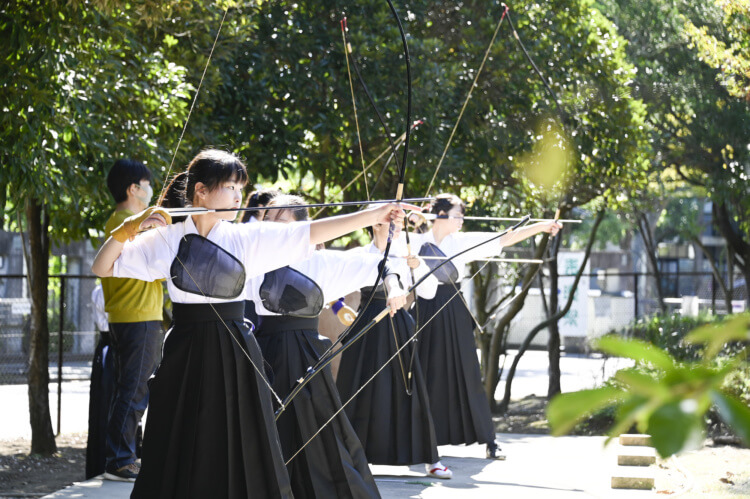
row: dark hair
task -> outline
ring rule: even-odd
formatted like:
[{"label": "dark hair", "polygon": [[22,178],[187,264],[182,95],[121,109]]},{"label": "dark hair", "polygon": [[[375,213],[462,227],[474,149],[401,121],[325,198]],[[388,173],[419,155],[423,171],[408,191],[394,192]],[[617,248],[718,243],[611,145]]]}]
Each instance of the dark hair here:
[{"label": "dark hair", "polygon": [[195,185],[200,182],[204,184],[211,192],[224,182],[233,181],[243,184],[247,183],[248,177],[245,165],[238,157],[231,153],[215,149],[206,149],[194,157],[188,166],[184,197],[186,204],[192,204],[195,193]]},{"label": "dark hair", "polygon": [[[267,206],[271,200],[282,193],[280,190],[271,188],[257,190],[252,192],[245,203],[245,208],[252,208],[260,206]],[[254,217],[258,218],[261,210],[249,210],[243,212],[241,222],[245,223],[249,221],[250,217]]]},{"label": "dark hair", "polygon": [[430,213],[437,215],[442,211],[446,214],[454,207],[460,207],[461,213],[465,215],[465,204],[459,197],[453,194],[444,193],[436,196],[435,199],[431,202],[429,207]]},{"label": "dark hair", "polygon": [[141,180],[146,180],[150,181],[152,177],[150,170],[141,162],[130,159],[119,159],[114,163],[107,176],[107,186],[116,203],[120,203],[127,200],[127,191],[131,184],[140,184]]},{"label": "dark hair", "polygon": [[[185,207],[186,203],[185,198],[185,188],[188,175],[187,172],[182,172],[173,176],[171,181],[159,200],[158,205],[165,208],[180,208]],[[172,218],[172,222],[175,223],[185,220],[187,216],[178,216]]]},{"label": "dark hair", "polygon": [[[267,206],[300,206],[306,204],[303,198],[299,196],[286,194],[280,194],[272,198]],[[304,221],[309,220],[309,213],[307,207],[300,207],[296,208],[288,208],[292,215],[295,221]]]}]

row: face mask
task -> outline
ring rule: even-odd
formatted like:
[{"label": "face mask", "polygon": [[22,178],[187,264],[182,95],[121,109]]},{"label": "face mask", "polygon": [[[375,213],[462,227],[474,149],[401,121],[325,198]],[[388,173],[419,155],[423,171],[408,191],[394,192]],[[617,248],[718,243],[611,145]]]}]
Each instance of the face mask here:
[{"label": "face mask", "polygon": [[153,188],[148,184],[145,188],[139,184],[137,184],[144,195],[142,196],[136,196],[137,199],[142,202],[145,206],[149,206],[149,204],[153,196]]}]

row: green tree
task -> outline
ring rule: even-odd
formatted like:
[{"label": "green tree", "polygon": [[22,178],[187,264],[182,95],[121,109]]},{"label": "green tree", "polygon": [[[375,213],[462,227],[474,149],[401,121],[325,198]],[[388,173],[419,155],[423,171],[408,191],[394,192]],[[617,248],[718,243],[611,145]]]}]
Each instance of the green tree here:
[{"label": "green tree", "polygon": [[686,22],[686,30],[697,52],[705,62],[718,71],[716,78],[727,90],[729,94],[739,99],[750,101],[750,39],[750,33],[747,28],[750,21],[750,4],[745,0],[715,0],[714,4],[721,10],[721,19],[724,29],[721,37],[711,33],[706,25],[698,27],[691,19]]},{"label": "green tree", "polygon": [[175,132],[185,117],[190,88],[185,79],[186,70],[163,57],[163,38],[139,22],[138,8],[130,4],[115,5],[106,13],[71,3],[22,0],[8,3],[0,12],[0,24],[5,42],[0,55],[3,63],[0,75],[2,122],[0,129],[0,154],[3,164],[0,174],[0,206],[4,206],[3,226],[29,234],[25,249],[32,303],[29,384],[29,404],[32,433],[31,453],[51,454],[56,448],[49,415],[48,390],[48,364],[47,281],[50,245],[88,237],[92,228],[101,227],[112,206],[105,185],[105,171],[115,158],[125,155],[138,158],[152,166],[167,163]]},{"label": "green tree", "polygon": [[654,154],[651,163],[653,171],[672,170],[683,179],[703,191],[712,203],[714,224],[726,240],[730,253],[745,276],[745,281],[750,283],[750,185],[747,181],[750,155],[746,145],[750,130],[750,109],[747,103],[733,96],[716,80],[722,77],[691,44],[691,26],[698,26],[702,33],[709,34],[726,43],[733,43],[724,28],[722,11],[710,3],[697,3],[684,0],[649,0],[638,5],[622,0],[608,0],[600,2],[603,11],[618,25],[622,34],[628,41],[627,49],[629,57],[638,69],[636,77],[636,93],[648,106],[648,122]]},{"label": "green tree", "polygon": [[[474,214],[505,214],[546,208],[550,217],[559,203],[564,212],[597,198],[620,204],[636,191],[643,177],[645,144],[644,109],[630,94],[632,71],[614,27],[586,1],[566,0],[543,6],[527,1],[516,5],[517,28],[550,79],[565,108],[573,111],[562,128],[554,113],[555,105],[515,44],[506,20],[490,53],[484,70],[438,172],[435,189],[457,192],[471,202]],[[363,170],[339,23],[347,15],[353,56],[395,140],[405,129],[406,89],[404,61],[398,31],[385,3],[370,1],[344,6],[339,2],[279,1],[263,3],[255,20],[258,35],[237,48],[231,57],[216,59],[223,81],[211,120],[225,137],[220,141],[245,156],[260,179],[303,178],[305,194],[318,201],[327,200]],[[405,193],[411,197],[425,194],[502,12],[500,3],[472,2],[414,2],[396,6],[407,31],[412,69],[414,118],[425,118],[425,123],[414,131]],[[531,167],[553,172],[544,152],[547,146],[567,151],[573,159],[569,167],[570,192],[550,181],[556,190],[528,180],[525,172],[517,168],[518,158],[526,156]],[[355,75],[354,86],[365,165],[389,145]],[[348,199],[391,195],[395,190],[395,161],[382,173],[388,154],[366,176],[369,188],[359,180],[343,195]],[[489,375],[488,394],[495,385],[500,342],[496,339],[484,372]]]}]

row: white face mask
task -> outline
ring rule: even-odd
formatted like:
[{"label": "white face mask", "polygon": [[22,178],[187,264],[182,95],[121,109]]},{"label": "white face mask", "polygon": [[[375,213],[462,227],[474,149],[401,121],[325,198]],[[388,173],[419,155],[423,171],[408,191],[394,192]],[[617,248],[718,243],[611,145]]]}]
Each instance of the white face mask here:
[{"label": "white face mask", "polygon": [[136,184],[144,194],[143,196],[136,196],[137,199],[142,202],[145,206],[149,206],[149,204],[153,196],[153,189],[150,184],[145,187],[139,184]]}]

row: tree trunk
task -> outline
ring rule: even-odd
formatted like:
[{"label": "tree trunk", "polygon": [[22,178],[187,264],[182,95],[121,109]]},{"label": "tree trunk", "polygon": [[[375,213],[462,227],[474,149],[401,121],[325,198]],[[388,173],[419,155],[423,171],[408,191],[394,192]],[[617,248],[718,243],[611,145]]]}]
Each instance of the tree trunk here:
[{"label": "tree trunk", "polygon": [[734,272],[735,262],[734,251],[731,246],[727,245],[727,288],[730,301],[730,307],[727,311],[727,314],[731,314],[732,309],[731,302],[734,298]]},{"label": "tree trunk", "polygon": [[31,454],[50,455],[57,451],[55,436],[52,429],[49,404],[49,335],[47,311],[48,297],[49,244],[48,233],[48,219],[42,206],[35,200],[28,200],[25,207],[29,237],[29,251],[30,259],[28,263],[29,287],[31,295],[31,327],[29,361],[28,384],[29,410],[32,433]]},{"label": "tree trunk", "polygon": [[700,240],[700,236],[694,236],[691,238],[696,247],[697,245],[708,261],[711,267],[715,280],[719,283],[725,298],[725,302],[728,312],[726,313],[731,313],[732,307],[731,301],[732,299],[730,292],[726,285],[715,260],[703,243]]},{"label": "tree trunk", "polygon": [[[715,202],[713,208],[714,221],[717,227],[724,237],[733,252],[734,258],[745,278],[746,296],[746,302],[747,308],[750,308],[750,282],[748,279],[750,277],[750,243],[744,239],[743,234],[738,231],[735,223],[725,204],[719,204]],[[729,268],[729,279],[733,280],[733,268]]]},{"label": "tree trunk", "polygon": [[645,245],[649,263],[653,272],[656,285],[657,297],[660,309],[663,314],[667,314],[667,308],[664,299],[664,293],[662,287],[661,272],[658,265],[657,256],[657,249],[646,214],[642,213],[637,213],[638,226],[640,231]]},{"label": "tree trunk", "polygon": [[[548,374],[548,399],[561,392],[560,377],[561,379],[560,360],[560,355],[561,339],[558,324],[558,320],[553,320],[548,327],[549,336],[548,347],[548,357],[549,361]],[[552,246],[549,263],[550,275],[550,305],[549,309],[553,314],[558,311],[559,303],[559,296],[557,292],[559,288],[559,272],[557,263],[557,259],[561,238],[558,238]]]},{"label": "tree trunk", "polygon": [[[497,386],[499,382],[499,360],[501,352],[504,347],[503,336],[509,329],[510,322],[522,309],[527,295],[541,266],[535,263],[535,268],[527,273],[522,281],[522,289],[517,296],[513,298],[509,305],[507,305],[508,310],[501,318],[491,340],[488,358],[488,369],[493,375],[485,378],[485,392],[490,400],[490,404],[493,411],[499,409],[501,413],[507,411],[507,405],[498,407],[495,400],[494,395]],[[545,234],[541,244],[536,248],[535,259],[541,259],[547,247],[549,237]]]},{"label": "tree trunk", "polygon": [[502,413],[507,412],[510,400],[512,383],[516,370],[522,356],[527,350],[529,346],[538,333],[545,328],[565,315],[570,309],[572,305],[574,296],[574,291],[577,287],[579,283],[585,267],[590,255],[598,228],[604,217],[604,211],[599,211],[594,223],[590,237],[585,250],[585,255],[582,264],[577,273],[572,286],[572,291],[564,307],[548,319],[535,326],[529,333],[520,347],[518,352],[511,365],[506,380],[504,396],[503,400],[497,409]]},{"label": "tree trunk", "polygon": [[[501,355],[506,355],[507,337],[510,321],[520,310],[533,278],[537,271],[532,270],[513,284],[512,289],[516,288],[519,282],[523,282],[522,291],[517,295],[511,298],[512,292],[502,297],[480,316],[484,324],[489,324],[506,307],[517,305],[517,311],[515,307],[501,318],[497,326],[486,334],[486,340],[482,342],[483,368],[483,377],[484,389],[493,412],[496,405],[494,394],[499,383],[502,373],[499,360]],[[490,272],[487,289],[488,295],[494,273]],[[501,308],[507,302],[506,306]]]}]

